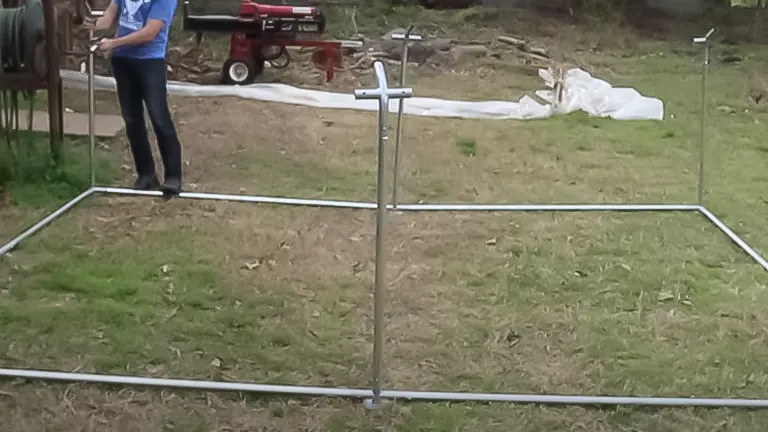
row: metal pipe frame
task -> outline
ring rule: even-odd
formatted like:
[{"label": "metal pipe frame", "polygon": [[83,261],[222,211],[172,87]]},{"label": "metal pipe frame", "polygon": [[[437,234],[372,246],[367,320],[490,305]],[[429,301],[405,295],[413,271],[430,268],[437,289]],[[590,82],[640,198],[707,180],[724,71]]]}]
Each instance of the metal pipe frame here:
[{"label": "metal pipe frame", "polygon": [[[281,385],[235,382],[159,378],[119,375],[78,373],[24,369],[0,368],[0,378],[76,383],[82,383],[229,392],[246,392],[262,394],[313,397],[332,397],[364,400],[366,405],[373,408],[388,400],[421,401],[490,402],[551,405],[679,407],[738,408],[768,408],[768,399],[692,398],[666,397],[510,394],[502,393],[442,392],[389,390],[382,387],[384,336],[384,308],[383,277],[384,255],[378,255],[383,245],[385,227],[377,225],[377,284],[374,289],[375,332],[374,343],[374,382],[371,389],[360,389]],[[699,212],[767,272],[768,261],[712,212],[702,206],[685,204],[675,205],[666,204],[628,205],[601,204],[523,205],[422,204],[398,206],[397,210],[419,212],[437,211],[456,212]],[[317,207],[322,208],[343,208],[363,210],[377,210],[380,218],[383,206],[372,203],[359,203],[328,200],[206,193],[182,193],[179,197],[184,199]],[[123,188],[95,187],[82,193],[27,229],[0,248],[0,256],[7,253],[88,198],[95,195],[152,197],[162,199],[162,192],[138,191]],[[383,188],[379,194],[380,204],[385,198]],[[380,158],[379,164],[385,163],[386,158]]]},{"label": "metal pipe frame", "polygon": [[[160,378],[133,376],[0,368],[0,378],[182,389],[205,391],[247,392],[296,396],[364,399],[366,406],[375,407],[383,400],[478,402],[499,402],[524,404],[579,405],[617,405],[667,407],[752,408],[768,408],[768,399],[697,398],[621,396],[513,394],[497,393],[443,392],[387,390],[382,388],[384,338],[385,268],[384,242],[386,231],[386,214],[395,207],[386,204],[385,172],[386,166],[385,147],[388,141],[387,122],[389,98],[411,97],[411,89],[390,89],[387,84],[385,71],[382,62],[376,62],[374,66],[378,85],[376,89],[354,91],[358,99],[379,99],[379,123],[378,194],[376,203],[369,203],[244,195],[184,192],[179,197],[183,199],[206,200],[367,210],[377,210],[376,261],[374,300],[373,381],[371,389],[337,388]],[[702,205],[676,204],[569,204],[535,205],[494,204],[484,205],[461,204],[398,205],[397,210],[420,212],[432,211],[467,212],[580,212],[584,211],[631,212],[699,212],[764,269],[768,272],[768,262],[720,219]],[[0,258],[89,197],[96,194],[163,198],[159,191],[138,191],[124,188],[92,187],[71,200],[0,247]]]}]

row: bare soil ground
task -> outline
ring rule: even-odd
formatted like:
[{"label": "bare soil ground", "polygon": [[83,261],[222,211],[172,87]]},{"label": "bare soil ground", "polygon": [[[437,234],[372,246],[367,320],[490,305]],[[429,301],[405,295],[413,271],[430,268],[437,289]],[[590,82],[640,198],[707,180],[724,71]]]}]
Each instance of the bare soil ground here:
[{"label": "bare soil ground", "polygon": [[[397,389],[590,394],[761,397],[768,375],[762,365],[766,356],[765,273],[696,214],[392,214],[389,225],[386,386]],[[374,214],[362,212],[173,200],[169,202],[123,198],[94,198],[30,240],[0,264],[0,364],[4,366],[311,385],[369,386],[371,360]],[[578,115],[531,122],[406,118],[400,181],[404,202],[692,202],[696,194],[698,76],[693,56],[670,45],[649,44],[629,58],[617,52],[587,58],[601,77],[665,99],[669,119],[662,122],[619,122]],[[762,411],[677,409],[667,410],[561,408],[511,405],[401,403],[379,412],[369,412],[356,402],[17,382],[0,383],[0,420],[12,431],[398,431],[661,431],[764,431],[768,419]],[[374,200],[376,165],[375,113],[315,109],[234,99],[171,98],[185,152],[187,190],[367,200]],[[708,203],[751,241],[764,247],[764,114],[752,111],[736,85],[747,73],[738,66],[713,73],[712,102],[736,108],[711,113]],[[500,61],[484,60],[464,69],[435,75],[416,72],[412,82],[417,94],[466,99],[515,99],[540,87],[537,80]],[[19,206],[0,209],[0,236],[8,239],[46,210]],[[99,155],[130,167],[124,139],[100,146]],[[115,111],[113,95],[101,98],[99,111]],[[76,109],[83,96],[71,92],[68,104]],[[118,184],[130,182],[130,171],[122,170]]]}]

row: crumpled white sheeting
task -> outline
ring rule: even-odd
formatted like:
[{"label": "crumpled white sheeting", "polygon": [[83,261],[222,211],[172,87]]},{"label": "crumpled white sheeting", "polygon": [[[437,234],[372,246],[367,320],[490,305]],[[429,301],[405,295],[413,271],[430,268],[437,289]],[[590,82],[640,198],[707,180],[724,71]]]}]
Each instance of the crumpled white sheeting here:
[{"label": "crumpled white sheeting", "polygon": [[[614,88],[607,82],[596,79],[581,69],[570,69],[565,79],[563,101],[556,110],[550,104],[542,104],[527,95],[517,102],[501,101],[487,101],[477,102],[446,100],[434,98],[414,97],[407,99],[404,108],[404,114],[434,117],[448,117],[474,119],[539,119],[580,110],[586,111],[590,115],[624,120],[650,119],[661,120],[663,116],[663,102],[658,99],[645,97],[632,88]],[[378,100],[356,100],[353,94],[337,93],[298,88],[284,84],[259,83],[246,86],[206,85],[169,81],[168,90],[171,95],[202,97],[212,97],[231,96],[257,100],[323,108],[374,111],[378,109]],[[87,73],[71,70],[62,70],[61,74],[66,88],[87,89]],[[94,89],[115,91],[114,77],[96,76],[94,80]],[[550,72],[542,69],[538,72],[547,87],[552,87],[553,81]],[[551,102],[552,92],[544,90],[535,93],[546,101]],[[390,100],[389,112],[397,112],[398,100]]]}]

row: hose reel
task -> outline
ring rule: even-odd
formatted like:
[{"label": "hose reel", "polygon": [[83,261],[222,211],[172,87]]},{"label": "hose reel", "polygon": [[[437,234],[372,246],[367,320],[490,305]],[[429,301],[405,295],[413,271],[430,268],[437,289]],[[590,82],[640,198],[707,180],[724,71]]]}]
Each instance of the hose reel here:
[{"label": "hose reel", "polygon": [[[25,4],[19,7],[9,8],[0,7],[0,78],[7,74],[17,74],[30,73],[38,79],[42,80],[46,77],[48,70],[43,6],[41,0],[25,0]],[[9,149],[12,160],[12,167],[18,167],[18,154],[12,142],[19,142],[20,118],[20,105],[19,96],[23,95],[29,100],[28,127],[31,131],[33,118],[35,89],[24,90],[17,88],[0,89],[0,132]],[[27,149],[32,144],[28,142]]]},{"label": "hose reel", "polygon": [[45,77],[47,72],[45,49],[45,33],[43,9],[41,0],[27,0],[23,6],[12,8],[0,8],[0,73],[33,73],[41,79]]}]

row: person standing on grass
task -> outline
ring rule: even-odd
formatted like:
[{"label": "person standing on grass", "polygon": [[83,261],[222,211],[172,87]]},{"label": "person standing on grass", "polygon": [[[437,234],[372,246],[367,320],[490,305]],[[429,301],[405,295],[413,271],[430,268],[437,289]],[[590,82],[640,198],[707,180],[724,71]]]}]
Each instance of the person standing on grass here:
[{"label": "person standing on grass", "polygon": [[[170,27],[177,5],[177,0],[113,0],[101,18],[86,23],[95,30],[108,30],[117,22],[117,32],[114,37],[101,39],[98,46],[101,51],[111,52],[111,63],[116,84],[119,103],[135,165],[137,177],[134,187],[141,190],[159,189],[167,194],[180,194],[182,182],[182,149],[169,109],[166,84],[166,58]],[[158,180],[144,116],[144,103],[156,136],[164,167],[165,180],[161,185]]]}]

